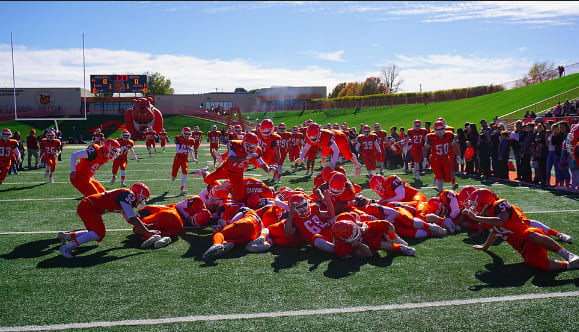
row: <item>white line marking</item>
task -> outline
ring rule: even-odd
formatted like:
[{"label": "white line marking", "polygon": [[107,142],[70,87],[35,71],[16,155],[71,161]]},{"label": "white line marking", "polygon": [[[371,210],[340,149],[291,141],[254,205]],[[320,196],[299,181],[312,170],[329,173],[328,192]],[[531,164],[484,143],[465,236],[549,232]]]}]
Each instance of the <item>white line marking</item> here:
[{"label": "white line marking", "polygon": [[34,325],[22,326],[0,327],[0,331],[26,331],[49,330],[76,329],[103,327],[126,326],[138,326],[209,321],[272,318],[323,315],[366,312],[377,311],[387,311],[407,309],[427,308],[449,306],[469,305],[474,304],[542,299],[553,298],[574,297],[579,295],[579,291],[572,292],[537,294],[528,294],[498,297],[469,299],[465,300],[455,300],[432,302],[412,303],[376,306],[367,306],[340,308],[334,308],[314,310],[302,310],[290,311],[270,312],[247,314],[238,314],[195,316],[190,316],[156,319],[146,319],[92,322],[86,323],[76,323],[45,325]]},{"label": "white line marking", "polygon": [[[56,234],[61,231],[37,231],[31,232],[33,231],[29,232],[0,232],[0,235],[14,235],[19,234],[17,235],[26,234]],[[109,232],[126,231],[132,231],[132,229],[108,229],[105,231]]]}]

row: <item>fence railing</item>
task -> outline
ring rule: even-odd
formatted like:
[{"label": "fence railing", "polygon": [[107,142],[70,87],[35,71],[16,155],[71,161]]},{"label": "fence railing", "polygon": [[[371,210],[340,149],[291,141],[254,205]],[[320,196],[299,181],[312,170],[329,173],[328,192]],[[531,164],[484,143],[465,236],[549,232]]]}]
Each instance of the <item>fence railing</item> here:
[{"label": "fence railing", "polygon": [[548,98],[533,104],[503,115],[499,117],[501,119],[509,117],[510,118],[523,118],[527,112],[533,112],[537,115],[544,113],[550,110],[558,104],[556,103],[563,103],[566,99],[573,100],[579,98],[579,87],[576,87],[558,95]]}]

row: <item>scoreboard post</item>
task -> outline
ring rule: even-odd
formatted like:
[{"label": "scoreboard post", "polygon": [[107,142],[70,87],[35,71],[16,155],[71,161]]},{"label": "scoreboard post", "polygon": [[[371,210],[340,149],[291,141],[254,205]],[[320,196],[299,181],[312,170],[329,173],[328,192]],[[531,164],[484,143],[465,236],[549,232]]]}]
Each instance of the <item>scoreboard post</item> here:
[{"label": "scoreboard post", "polygon": [[147,75],[90,75],[91,91],[93,93],[140,93],[147,94]]}]

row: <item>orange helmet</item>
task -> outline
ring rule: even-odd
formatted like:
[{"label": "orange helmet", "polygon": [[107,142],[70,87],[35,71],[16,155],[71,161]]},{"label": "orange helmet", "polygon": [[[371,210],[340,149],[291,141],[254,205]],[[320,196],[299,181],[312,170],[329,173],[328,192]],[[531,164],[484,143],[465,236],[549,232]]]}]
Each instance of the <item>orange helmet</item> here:
[{"label": "orange helmet", "polygon": [[266,139],[270,137],[273,134],[274,130],[274,125],[271,119],[264,119],[261,123],[259,128],[259,132],[263,138],[264,137]]},{"label": "orange helmet", "polygon": [[256,153],[259,142],[258,138],[255,134],[251,133],[246,133],[243,138],[243,139],[242,143],[245,150],[250,153]]},{"label": "orange helmet", "polygon": [[319,124],[313,123],[307,127],[306,134],[306,136],[313,142],[318,142],[320,138],[321,134],[321,127]]},{"label": "orange helmet", "polygon": [[184,139],[188,139],[192,136],[192,132],[190,128],[188,127],[183,127],[181,133],[182,137],[186,138]]},{"label": "orange helmet", "polygon": [[436,131],[445,130],[446,128],[446,127],[442,121],[436,121],[433,127],[434,130]]},{"label": "orange helmet", "polygon": [[414,121],[413,125],[414,129],[418,130],[422,127],[422,123],[421,121],[417,119],[417,120]]},{"label": "orange helmet", "polygon": [[104,141],[103,146],[105,156],[109,159],[115,159],[118,155],[120,151],[120,144],[117,140],[113,139],[108,139]]},{"label": "orange helmet", "polygon": [[54,140],[56,137],[56,135],[54,131],[53,130],[49,130],[46,135],[46,138],[50,140]]},{"label": "orange helmet", "polygon": [[379,123],[375,123],[373,126],[374,130],[376,131],[380,131],[381,129],[381,125]]},{"label": "orange helmet", "polygon": [[234,128],[234,130],[236,134],[240,134],[242,133],[242,129],[241,125],[235,125]]},{"label": "orange helmet", "polygon": [[367,137],[370,135],[371,131],[371,129],[369,125],[364,125],[362,130],[364,135]]},{"label": "orange helmet", "polygon": [[121,133],[121,137],[124,141],[128,141],[130,139],[131,135],[129,131],[126,130]]},{"label": "orange helmet", "polygon": [[11,139],[12,135],[12,133],[10,129],[8,128],[4,128],[2,131],[2,139],[7,140]]},{"label": "orange helmet", "polygon": [[311,212],[309,201],[304,195],[299,194],[297,195],[293,195],[290,197],[288,202],[290,206],[295,205],[295,210],[298,216],[302,218],[305,218],[309,216]]},{"label": "orange helmet", "polygon": [[435,214],[439,211],[442,204],[440,197],[433,197],[429,199],[427,203],[429,209],[431,213],[435,213]]},{"label": "orange helmet", "polygon": [[202,227],[206,226],[209,222],[211,218],[211,212],[207,209],[203,208],[203,209],[197,211],[193,216],[193,217],[194,226]]},{"label": "orange helmet", "polygon": [[332,234],[335,239],[341,241],[345,242],[350,243],[360,238],[361,234],[361,229],[356,222],[351,220],[346,219],[338,220],[332,224],[331,229]]},{"label": "orange helmet", "polygon": [[441,121],[446,127],[446,122],[444,118],[440,117],[435,121]]},{"label": "orange helmet", "polygon": [[278,131],[281,133],[285,133],[285,132],[287,128],[285,123],[280,123],[278,126]]},{"label": "orange helmet", "polygon": [[135,183],[130,187],[130,191],[132,192],[136,199],[135,206],[138,206],[147,202],[150,197],[150,191],[148,187],[145,184],[141,183]]},{"label": "orange helmet", "polygon": [[466,186],[464,186],[460,191],[458,195],[458,199],[459,205],[463,208],[469,206],[469,203],[471,199],[473,193],[477,190],[474,186],[470,185]]},{"label": "orange helmet", "polygon": [[385,180],[386,180],[384,176],[377,174],[379,175],[373,175],[370,180],[369,184],[371,189],[376,193],[381,196],[385,193],[385,188],[383,188]]},{"label": "orange helmet", "polygon": [[477,212],[480,213],[486,206],[495,202],[499,198],[491,190],[485,188],[479,189],[473,192],[470,206]]},{"label": "orange helmet", "polygon": [[297,133],[299,132],[299,128],[297,126],[293,126],[292,129],[292,133]]},{"label": "orange helmet", "polygon": [[340,195],[345,191],[347,182],[347,177],[343,174],[339,172],[334,172],[331,176],[328,182],[330,194],[334,196],[338,196]]}]

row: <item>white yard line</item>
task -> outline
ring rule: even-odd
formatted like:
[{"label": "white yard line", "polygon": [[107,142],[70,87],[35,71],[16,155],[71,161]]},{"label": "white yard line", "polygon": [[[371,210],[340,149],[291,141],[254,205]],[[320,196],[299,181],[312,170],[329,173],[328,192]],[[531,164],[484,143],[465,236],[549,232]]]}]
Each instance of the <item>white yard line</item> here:
[{"label": "white yard line", "polygon": [[353,313],[379,311],[385,311],[454,306],[488,303],[519,301],[555,298],[575,297],[579,295],[579,291],[572,292],[536,294],[526,294],[500,297],[478,298],[462,300],[455,300],[431,302],[411,303],[388,305],[321,309],[315,310],[303,310],[240,314],[202,315],[154,319],[143,319],[112,321],[100,321],[96,322],[43,325],[14,326],[0,327],[0,331],[27,331],[75,329],[123,326],[140,326],[207,321],[215,321],[271,318],[292,317],[322,315],[335,315],[347,313]]}]

